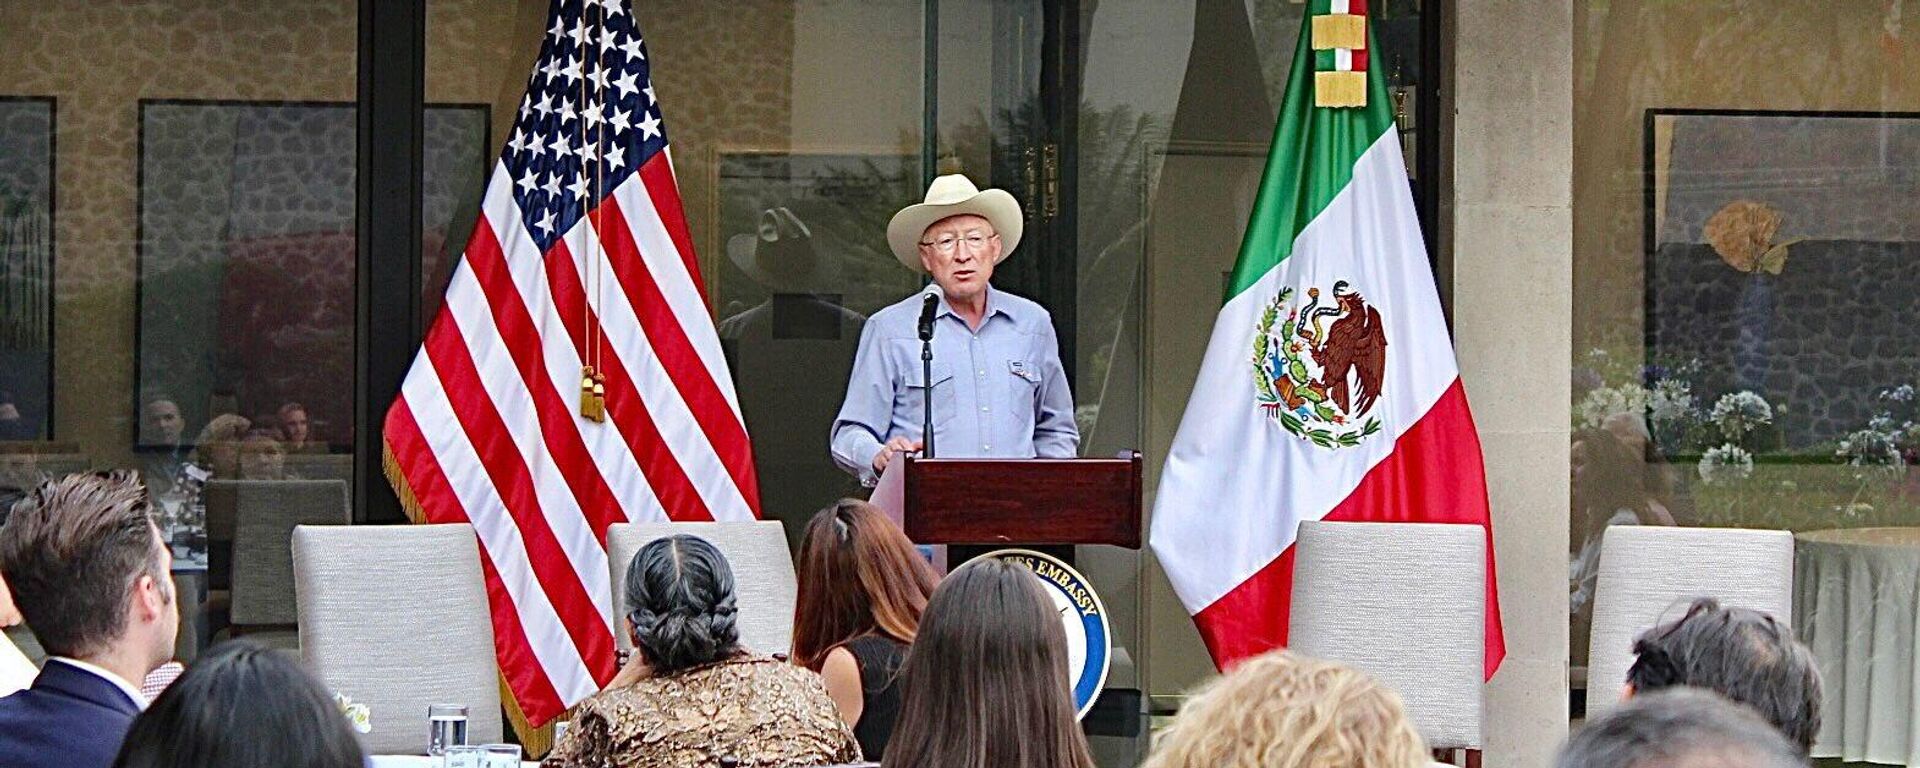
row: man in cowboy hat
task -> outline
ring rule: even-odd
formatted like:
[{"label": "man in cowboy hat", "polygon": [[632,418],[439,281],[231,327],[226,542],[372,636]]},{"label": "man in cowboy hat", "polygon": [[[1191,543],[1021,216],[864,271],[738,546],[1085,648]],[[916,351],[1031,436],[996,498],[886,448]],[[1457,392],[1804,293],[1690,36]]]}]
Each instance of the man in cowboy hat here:
[{"label": "man in cowboy hat", "polygon": [[941,457],[1066,458],[1076,456],[1078,437],[1072,402],[1049,312],[1032,301],[990,287],[994,266],[1017,247],[1024,221],[1018,201],[998,188],[982,191],[961,174],[934,179],[923,203],[907,206],[893,217],[887,230],[888,245],[905,267],[931,275],[938,302],[934,325],[931,387],[924,378],[917,326],[925,291],[878,311],[864,325],[846,396],[830,435],[834,462],[870,486],[898,455],[922,449],[924,395],[931,389],[936,450]]}]

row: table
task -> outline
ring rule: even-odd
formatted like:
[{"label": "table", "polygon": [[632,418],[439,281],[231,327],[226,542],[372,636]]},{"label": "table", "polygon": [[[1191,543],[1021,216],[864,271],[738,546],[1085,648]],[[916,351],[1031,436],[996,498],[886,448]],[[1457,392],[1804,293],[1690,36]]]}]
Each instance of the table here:
[{"label": "table", "polygon": [[[172,545],[173,561],[171,571],[180,618],[180,626],[175,645],[175,659],[183,663],[189,663],[197,657],[197,653],[209,645],[213,629],[204,610],[209,597],[208,583],[208,554],[206,548],[190,549],[184,545]],[[190,540],[182,534],[196,530],[173,526],[162,534],[169,542]],[[198,530],[204,542],[204,527]]]},{"label": "table", "polygon": [[1916,633],[1916,616],[1920,614],[1920,527],[1825,530],[1796,535],[1794,625],[1817,659],[1824,683],[1823,722],[1812,753],[1815,758],[1840,757],[1846,760],[1920,766],[1920,730],[1913,719],[1920,713],[1920,687],[1916,687],[1915,660],[1920,654],[1920,633]]},{"label": "table", "polygon": [[[375,755],[369,758],[369,768],[440,768],[442,759],[422,756]],[[538,768],[539,763],[530,761],[523,761],[522,768]]]}]

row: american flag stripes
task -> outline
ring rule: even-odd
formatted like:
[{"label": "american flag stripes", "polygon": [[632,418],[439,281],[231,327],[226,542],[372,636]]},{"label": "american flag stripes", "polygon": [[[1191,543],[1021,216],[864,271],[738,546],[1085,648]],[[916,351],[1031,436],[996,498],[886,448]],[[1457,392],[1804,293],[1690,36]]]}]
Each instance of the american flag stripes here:
[{"label": "american flag stripes", "polygon": [[[599,689],[615,674],[616,609],[611,602],[605,539],[608,525],[632,520],[736,520],[756,518],[759,504],[750,447],[703,287],[668,153],[668,141],[644,43],[626,0],[554,0],[540,53],[509,139],[486,190],[478,223],[451,278],[444,309],[433,323],[384,425],[388,474],[417,521],[471,523],[478,534],[501,672],[528,723],[539,726]],[[590,365],[604,377],[604,423],[581,417],[582,368]]]}]

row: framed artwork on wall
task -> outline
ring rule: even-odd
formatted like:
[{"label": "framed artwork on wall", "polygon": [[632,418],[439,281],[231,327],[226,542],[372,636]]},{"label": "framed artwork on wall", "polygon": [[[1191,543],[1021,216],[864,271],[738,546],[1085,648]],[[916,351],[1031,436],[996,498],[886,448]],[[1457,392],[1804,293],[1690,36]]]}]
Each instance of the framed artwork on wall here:
[{"label": "framed artwork on wall", "polygon": [[56,102],[50,97],[0,96],[0,441],[45,440],[53,438],[54,376],[53,370],[55,218]]},{"label": "framed artwork on wall", "polygon": [[[282,102],[201,100],[144,100],[140,102],[134,426],[133,446],[142,451],[177,451],[215,417],[236,413],[256,427],[273,427],[280,409],[291,402],[304,407],[312,440],[330,451],[351,451],[354,361],[357,129],[354,104],[347,102]],[[423,268],[429,279],[453,260],[443,251],[464,242],[473,213],[488,164],[489,107],[483,105],[427,105],[423,174]],[[184,424],[165,431],[150,423],[147,414],[159,400],[170,401]]]},{"label": "framed artwork on wall", "polygon": [[[1645,114],[1644,327],[1650,387],[1687,385],[1706,435],[1669,435],[1669,453],[1701,452],[1729,439],[1713,412],[1767,416],[1759,435],[1741,438],[1742,447],[1758,459],[1830,461],[1846,450],[1845,441],[1895,405],[1888,398],[1920,379],[1920,347],[1912,333],[1920,324],[1920,218],[1920,114],[1654,109]],[[1648,413],[1658,439],[1664,415],[1678,415],[1671,397]]]}]

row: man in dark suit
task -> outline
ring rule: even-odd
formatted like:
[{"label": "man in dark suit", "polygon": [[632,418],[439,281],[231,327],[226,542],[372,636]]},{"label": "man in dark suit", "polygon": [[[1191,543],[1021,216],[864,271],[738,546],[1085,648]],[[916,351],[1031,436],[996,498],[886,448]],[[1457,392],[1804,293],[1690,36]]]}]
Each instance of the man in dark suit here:
[{"label": "man in dark suit", "polygon": [[77,474],[44,483],[17,504],[0,534],[0,574],[12,586],[16,604],[50,657],[30,688],[0,699],[0,767],[109,768],[135,716],[147,705],[137,685],[149,672],[169,659],[179,625],[170,576],[171,555],[154,524],[146,491],[132,472]]}]

